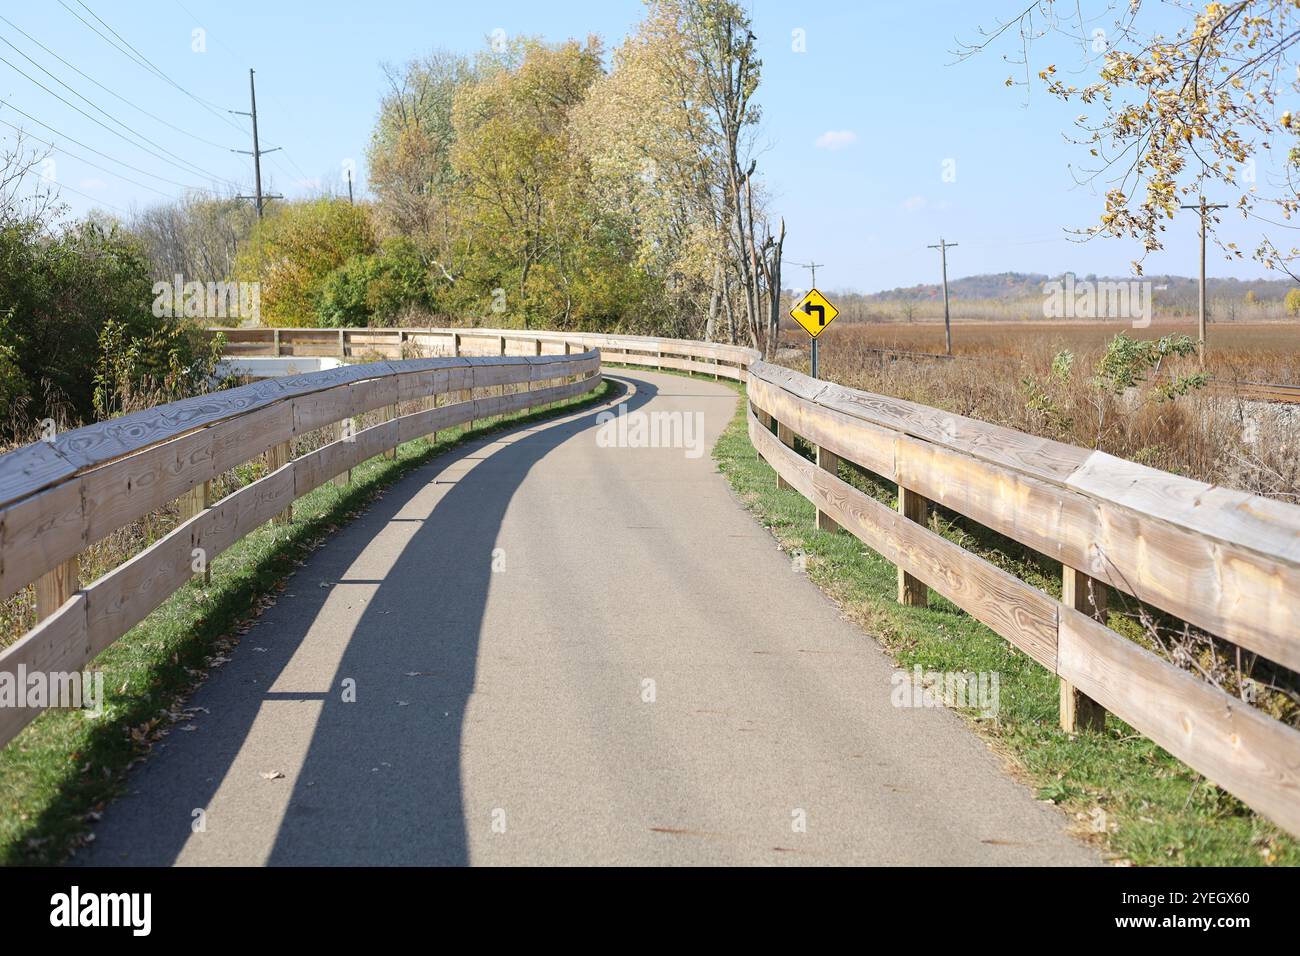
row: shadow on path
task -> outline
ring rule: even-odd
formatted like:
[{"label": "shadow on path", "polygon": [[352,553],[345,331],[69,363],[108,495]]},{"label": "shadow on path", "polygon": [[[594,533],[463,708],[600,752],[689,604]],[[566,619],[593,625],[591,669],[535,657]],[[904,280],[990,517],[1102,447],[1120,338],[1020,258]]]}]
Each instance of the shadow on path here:
[{"label": "shadow on path", "polygon": [[[469,863],[462,799],[461,745],[466,704],[474,688],[479,639],[492,573],[492,554],[507,506],[532,467],[557,446],[594,427],[598,413],[623,401],[632,410],[650,401],[658,390],[641,380],[631,392],[625,381],[606,375],[616,389],[599,405],[553,422],[542,420],[471,440],[405,475],[355,520],[334,532],[291,578],[280,599],[190,702],[211,712],[198,719],[198,732],[176,733],[127,779],[131,792],[110,806],[92,844],[73,860],[86,865],[169,865],[177,862],[191,839],[221,840],[223,827],[242,824],[261,831],[269,865],[452,865]],[[220,805],[209,809],[208,830],[199,837],[192,832],[193,810],[209,807],[238,758],[251,742],[276,758],[289,781],[264,781],[268,788],[293,783],[286,807],[282,791],[251,821],[220,820]],[[334,673],[314,672],[294,659],[313,656],[303,641],[339,643]],[[331,621],[339,600],[350,608],[360,599],[366,606],[347,631]],[[429,485],[451,483],[430,508]],[[409,537],[392,535],[391,525],[411,523]],[[354,681],[355,702],[344,702],[345,681]],[[214,862],[263,863],[219,854]],[[257,786],[239,778],[233,788]],[[295,710],[312,706],[315,716]]]}]

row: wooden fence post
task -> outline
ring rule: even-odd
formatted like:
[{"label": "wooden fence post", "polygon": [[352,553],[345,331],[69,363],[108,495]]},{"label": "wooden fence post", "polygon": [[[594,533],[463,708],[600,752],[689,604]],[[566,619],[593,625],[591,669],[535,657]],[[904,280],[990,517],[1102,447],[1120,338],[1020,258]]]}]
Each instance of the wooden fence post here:
[{"label": "wooden fence post", "polygon": [[[543,353],[543,343],[540,336],[535,340],[534,347],[534,355],[540,357]],[[530,372],[530,381],[523,383],[523,389],[531,393],[534,389],[534,384],[531,378]],[[532,414],[533,408],[530,394],[530,400],[524,411],[525,415]]]},{"label": "wooden fence post", "polygon": [[[902,604],[910,606],[925,607],[928,603],[928,588],[923,581],[906,572],[901,567],[897,569],[898,583],[898,601]],[[928,523],[928,501],[918,493],[899,485],[898,510],[906,519],[924,525]]]},{"label": "wooden fence post", "polygon": [[[381,420],[385,422],[393,421],[398,416],[399,406],[395,404],[390,406],[385,406],[380,410],[381,414]],[[395,460],[397,456],[397,449],[395,444],[393,447],[385,449],[383,453],[384,458],[390,460]]]},{"label": "wooden fence post", "polygon": [[[762,426],[769,431],[771,431],[772,425],[772,416],[760,408],[754,405],[751,400],[751,406],[757,418]],[[761,451],[756,450],[756,458],[761,461],[764,460]]]},{"label": "wooden fence post", "polygon": [[[266,454],[268,467],[268,472],[274,472],[289,463],[292,457],[292,442],[282,442],[269,449]],[[276,525],[286,525],[292,522],[292,504],[272,519],[272,523]]]},{"label": "wooden fence post", "polygon": [[273,351],[275,357],[281,357],[281,346],[280,329],[276,327],[273,331]]},{"label": "wooden fence post", "polygon": [[[334,427],[335,433],[335,440],[340,441],[344,439],[345,433],[345,429],[355,433],[355,421],[350,418],[345,421],[336,422]],[[332,480],[335,486],[340,487],[344,487],[350,484],[352,480],[352,471],[350,468],[345,472],[335,476]]]},{"label": "wooden fence post", "polygon": [[[1077,733],[1082,730],[1103,731],[1105,724],[1105,708],[1081,692],[1067,680],[1059,678],[1059,712],[1061,729],[1069,733]],[[1068,566],[1063,566],[1062,603],[1105,624],[1108,592],[1104,584],[1084,573]]]},{"label": "wooden fence post", "polygon": [[341,359],[346,358],[346,353],[345,330],[341,327],[338,331],[338,338],[337,343],[338,357]]},{"label": "wooden fence post", "polygon": [[79,558],[75,556],[40,577],[34,583],[37,620],[44,620],[60,608],[79,589]]},{"label": "wooden fence post", "polygon": [[[816,462],[819,468],[838,478],[840,457],[820,446],[816,446]],[[828,514],[818,508],[816,518],[816,525],[819,530],[834,532],[842,530],[840,525]]]},{"label": "wooden fence post", "polygon": [[[788,447],[793,448],[795,444],[793,430],[786,425],[778,420],[777,423],[777,436],[779,441]],[[792,487],[778,472],[778,479],[777,483],[778,489],[792,489]]]},{"label": "wooden fence post", "polygon": [[[211,491],[212,483],[210,480],[196,486],[180,498],[180,515],[182,521],[186,521],[194,517],[203,511],[211,507]],[[210,558],[204,553],[204,570],[201,576],[204,583],[210,583],[211,575],[211,567]],[[198,579],[201,575],[195,574],[193,578]]]}]

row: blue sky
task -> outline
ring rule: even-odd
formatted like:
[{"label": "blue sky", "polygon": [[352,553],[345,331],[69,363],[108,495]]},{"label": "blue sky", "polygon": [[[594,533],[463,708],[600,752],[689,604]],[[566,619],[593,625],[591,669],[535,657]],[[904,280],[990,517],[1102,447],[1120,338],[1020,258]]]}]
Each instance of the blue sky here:
[{"label": "blue sky", "polygon": [[[869,291],[938,280],[938,253],[925,247],[942,236],[960,245],[948,254],[951,276],[1004,271],[1122,274],[1139,250],[1126,240],[1070,242],[1063,230],[1092,224],[1100,207],[1102,186],[1076,185],[1069,165],[1085,161],[1084,150],[1064,142],[1077,109],[1004,82],[1017,69],[1002,61],[1003,47],[955,64],[953,49],[1023,3],[901,2],[789,3],[755,0],[750,5],[764,63],[759,167],[774,213],[786,217],[788,259],[818,262],[820,287]],[[251,160],[229,149],[251,149],[246,121],[223,111],[248,109],[248,67],[256,67],[262,147],[283,146],[263,162],[264,187],[293,196],[339,181],[350,159],[364,191],[364,153],[384,83],[381,67],[442,47],[471,53],[495,30],[560,39],[598,34],[613,48],[643,14],[639,0],[455,3],[397,0],[254,3],[243,0],[61,0],[109,37],[88,7],[175,83],[206,102],[211,111],[111,46],[56,0],[0,10],[0,58],[0,120],[60,145],[52,172],[74,214],[98,205],[123,210],[152,203],[182,192],[178,183],[211,186],[209,173],[250,187]],[[1166,251],[1147,258],[1147,273],[1195,274],[1197,221],[1191,212],[1171,224]],[[113,134],[125,132],[15,51],[14,46],[145,139],[158,156]],[[1249,277],[1267,274],[1253,262],[1227,263],[1211,247],[1210,274]],[[1228,217],[1223,235],[1249,250],[1259,238],[1259,226]],[[1080,53],[1057,44],[1035,50],[1036,65]],[[112,92],[105,92],[33,43],[35,39]],[[34,79],[106,124],[102,127],[36,85]],[[138,181],[134,185],[71,156],[69,152]],[[91,148],[167,181],[124,169]],[[801,284],[804,273],[788,266],[786,286]],[[207,52],[195,52],[195,29],[202,29]],[[795,52],[795,30],[802,30],[807,52]],[[19,109],[59,132],[54,133],[14,111]],[[11,143],[14,131],[0,124],[0,137]],[[155,115],[148,118],[113,93]]]}]

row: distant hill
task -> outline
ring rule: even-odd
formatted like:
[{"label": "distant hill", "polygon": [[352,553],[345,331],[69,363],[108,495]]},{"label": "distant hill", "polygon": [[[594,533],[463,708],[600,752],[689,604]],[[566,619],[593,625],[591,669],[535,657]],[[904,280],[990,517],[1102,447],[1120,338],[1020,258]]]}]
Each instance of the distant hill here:
[{"label": "distant hill", "polygon": [[[1042,299],[1044,283],[1063,279],[1064,275],[1049,276],[1045,274],[1008,272],[996,274],[985,274],[949,279],[950,297],[971,300],[1003,300]],[[1261,302],[1280,302],[1295,284],[1287,279],[1265,280],[1241,280],[1233,278],[1207,278],[1207,292],[1210,299],[1243,299],[1252,290]],[[1152,281],[1156,298],[1167,302],[1196,300],[1198,280],[1190,277],[1146,275],[1140,279]],[[865,303],[941,301],[942,285],[935,283],[902,288],[861,295],[860,299]],[[1075,281],[1132,281],[1134,276],[1110,276],[1082,275],[1075,273]]]}]

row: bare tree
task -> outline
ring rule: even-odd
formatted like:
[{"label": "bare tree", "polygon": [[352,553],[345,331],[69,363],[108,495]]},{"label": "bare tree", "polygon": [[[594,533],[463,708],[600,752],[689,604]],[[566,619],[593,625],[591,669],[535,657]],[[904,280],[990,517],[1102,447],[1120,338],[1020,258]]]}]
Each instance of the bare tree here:
[{"label": "bare tree", "polygon": [[18,128],[11,145],[7,143],[0,149],[0,223],[22,220],[44,222],[53,211],[58,201],[57,188],[52,178],[44,176],[40,171],[50,156],[50,150],[29,146],[25,132]]}]

